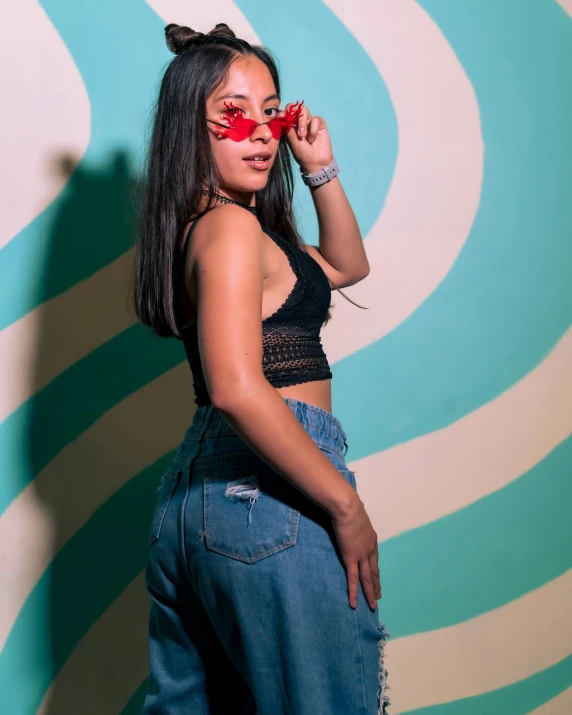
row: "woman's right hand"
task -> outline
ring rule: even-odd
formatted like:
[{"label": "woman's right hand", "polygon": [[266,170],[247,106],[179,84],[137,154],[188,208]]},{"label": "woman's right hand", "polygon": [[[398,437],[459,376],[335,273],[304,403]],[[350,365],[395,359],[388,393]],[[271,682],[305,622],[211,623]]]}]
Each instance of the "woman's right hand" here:
[{"label": "woman's right hand", "polygon": [[342,516],[332,516],[332,522],[346,571],[347,577],[349,602],[351,607],[356,608],[358,595],[358,582],[361,580],[363,590],[372,611],[377,605],[377,600],[381,598],[381,587],[379,573],[378,537],[372,525],[363,503],[357,494],[350,510]]}]

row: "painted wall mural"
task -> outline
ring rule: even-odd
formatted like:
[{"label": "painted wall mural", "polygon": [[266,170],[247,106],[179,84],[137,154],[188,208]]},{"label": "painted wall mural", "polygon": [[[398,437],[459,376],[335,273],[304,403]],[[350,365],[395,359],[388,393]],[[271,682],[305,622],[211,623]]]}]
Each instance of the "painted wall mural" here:
[{"label": "painted wall mural", "polygon": [[[347,459],[380,540],[381,615],[393,636],[387,647],[393,715],[568,715],[572,710],[572,480],[572,1],[566,0],[292,0],[288,3],[181,0],[21,0],[0,7],[3,114],[1,185],[0,277],[0,702],[6,715],[134,715],[140,711],[147,676],[145,567],[148,525],[160,476],[194,414],[192,383],[181,344],[156,338],[137,322],[128,298],[135,237],[130,195],[140,170],[147,120],[161,74],[171,57],[163,41],[163,25],[174,21],[206,32],[222,20],[248,41],[265,43],[279,58],[286,102],[299,97],[328,121],[343,184],[359,220],[372,269],[367,279],[347,291],[367,312],[333,296],[333,316],[322,337],[332,365],[334,412],[343,422],[350,446]],[[303,236],[316,245],[317,225],[309,193],[299,180],[296,205]]]}]

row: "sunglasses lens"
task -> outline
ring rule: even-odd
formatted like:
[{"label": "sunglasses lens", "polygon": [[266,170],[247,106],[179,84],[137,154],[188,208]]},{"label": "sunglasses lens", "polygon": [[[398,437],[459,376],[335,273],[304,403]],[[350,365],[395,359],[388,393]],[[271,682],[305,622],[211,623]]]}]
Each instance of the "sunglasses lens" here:
[{"label": "sunglasses lens", "polygon": [[283,130],[282,123],[279,118],[271,119],[267,124],[271,131],[272,135],[274,139],[279,139],[282,135]]},{"label": "sunglasses lens", "polygon": [[233,121],[233,125],[227,133],[227,136],[234,141],[243,141],[249,137],[255,129],[256,123],[251,120],[238,117]]},{"label": "sunglasses lens", "polygon": [[[227,131],[219,132],[221,136],[225,136],[235,141],[243,141],[251,136],[259,125],[255,120],[249,118],[245,118],[240,110],[236,112],[231,102],[229,107],[225,104],[227,108],[226,114],[229,124]],[[278,140],[283,136],[287,134],[296,123],[302,111],[303,102],[297,102],[289,108],[284,117],[277,117],[263,124],[268,124],[274,139]]]}]

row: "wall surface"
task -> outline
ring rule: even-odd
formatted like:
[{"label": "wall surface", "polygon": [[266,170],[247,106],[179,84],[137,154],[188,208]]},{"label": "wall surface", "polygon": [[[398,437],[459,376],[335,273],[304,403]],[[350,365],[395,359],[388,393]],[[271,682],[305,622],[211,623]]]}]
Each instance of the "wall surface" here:
[{"label": "wall surface", "polygon": [[[163,25],[174,21],[206,32],[223,20],[245,39],[266,44],[280,59],[284,102],[301,100],[328,122],[342,182],[358,217],[372,270],[367,279],[346,291],[366,312],[333,293],[333,316],[322,335],[332,365],[334,410],[349,436],[348,460],[380,541],[381,616],[392,635],[387,650],[392,715],[565,715],[572,712],[572,531],[570,515],[572,484],[572,0],[293,0],[286,2],[232,0],[20,0],[0,6],[3,119],[0,212],[0,710],[7,715],[135,715],[140,709],[147,674],[146,629],[148,603],[143,581],[148,527],[158,481],[194,412],[192,383],[180,343],[158,339],[136,321],[128,300],[134,241],[130,193],[140,168],[147,118],[169,54],[164,44]],[[308,190],[297,180],[297,212],[306,242],[317,244],[317,224]]]}]

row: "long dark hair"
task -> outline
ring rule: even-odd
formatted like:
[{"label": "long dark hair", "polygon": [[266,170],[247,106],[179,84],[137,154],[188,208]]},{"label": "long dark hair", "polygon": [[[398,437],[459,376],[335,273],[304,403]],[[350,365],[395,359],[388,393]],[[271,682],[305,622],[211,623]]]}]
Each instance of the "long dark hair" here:
[{"label": "long dark hair", "polygon": [[[203,197],[201,190],[206,189],[210,196],[208,209],[216,203],[217,175],[206,123],[206,104],[208,97],[226,80],[232,62],[239,56],[254,55],[268,67],[279,96],[280,82],[276,64],[269,50],[236,37],[233,31],[224,23],[220,23],[206,34],[175,24],[169,24],[165,29],[167,46],[176,56],[169,64],[162,79],[158,97],[153,109],[151,134],[146,153],[139,202],[139,239],[136,252],[135,311],[141,322],[151,327],[157,336],[181,338],[181,327],[185,322],[180,297],[183,267],[181,253],[176,250],[182,228],[197,211]],[[293,209],[294,184],[290,152],[286,139],[282,138],[265,187],[256,193],[257,217],[260,223],[300,248],[303,243],[296,226]],[[325,322],[332,317],[329,311]]]}]

